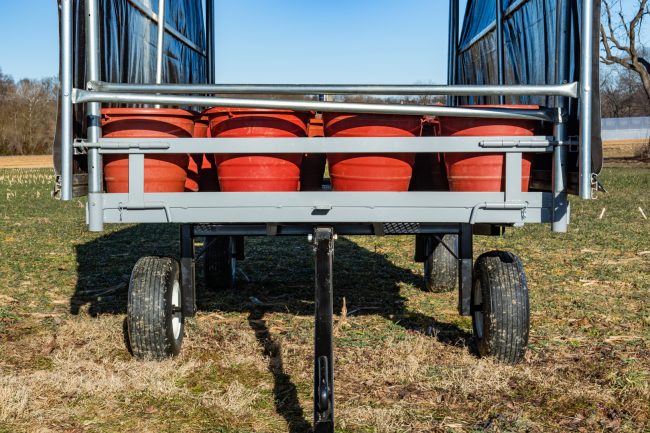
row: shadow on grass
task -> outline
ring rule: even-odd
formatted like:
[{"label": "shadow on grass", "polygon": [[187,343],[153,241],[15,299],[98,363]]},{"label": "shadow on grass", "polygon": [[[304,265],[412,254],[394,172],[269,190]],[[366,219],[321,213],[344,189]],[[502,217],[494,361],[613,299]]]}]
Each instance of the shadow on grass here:
[{"label": "shadow on grass", "polygon": [[[289,375],[285,372],[279,344],[270,332],[265,319],[266,314],[275,312],[313,316],[313,280],[314,276],[312,250],[305,238],[249,238],[246,245],[247,259],[240,263],[240,269],[250,279],[240,278],[236,288],[218,292],[205,290],[202,283],[200,265],[197,274],[198,307],[200,311],[224,311],[248,314],[248,322],[269,362],[268,368],[274,377],[274,395],[276,410],[287,422],[292,433],[309,432],[310,426],[300,405],[297,390]],[[341,312],[344,297],[349,315],[379,315],[408,330],[428,334],[445,344],[467,347],[471,352],[471,335],[453,324],[440,322],[433,318],[406,308],[406,300],[400,293],[401,284],[423,287],[422,277],[407,269],[395,266],[385,253],[371,251],[341,236],[335,245],[334,268],[334,312]],[[178,228],[167,225],[140,225],[113,232],[77,248],[78,284],[70,303],[71,314],[78,314],[84,307],[92,317],[101,314],[121,314],[126,312],[127,291],[131,269],[139,257],[149,255],[178,255]],[[381,240],[382,251],[390,247],[390,241]]]},{"label": "shadow on grass", "polygon": [[282,416],[286,421],[289,428],[289,433],[302,433],[311,431],[311,425],[306,419],[299,401],[297,389],[290,376],[285,372],[279,343],[273,337],[270,332],[264,319],[265,313],[263,309],[253,309],[248,316],[248,324],[255,333],[256,338],[263,350],[264,356],[268,358],[269,362],[268,369],[273,374],[274,380],[273,393],[276,412]]},{"label": "shadow on grass", "polygon": [[133,226],[106,234],[92,241],[76,247],[77,271],[78,278],[74,294],[70,300],[70,312],[75,315],[86,307],[88,314],[94,317],[101,314],[119,314],[126,313],[128,286],[131,271],[139,257],[153,255],[165,255],[178,256],[178,228],[167,225],[150,224]]}]

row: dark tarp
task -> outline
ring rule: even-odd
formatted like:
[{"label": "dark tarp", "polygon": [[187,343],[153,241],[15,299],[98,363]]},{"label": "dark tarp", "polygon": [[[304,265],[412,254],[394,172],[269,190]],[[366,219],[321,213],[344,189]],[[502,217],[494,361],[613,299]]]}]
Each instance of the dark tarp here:
[{"label": "dark tarp", "polygon": [[[154,83],[156,74],[157,24],[140,9],[158,14],[158,0],[99,0],[100,24],[100,77],[102,81],[128,83]],[[165,23],[193,43],[193,48],[168,32],[165,31],[163,57],[162,83],[207,83],[206,42],[203,11],[203,2],[199,0],[165,0]],[[85,23],[84,0],[74,0],[73,20],[74,44],[74,73],[73,84],[75,88],[85,88],[86,81],[85,70]],[[75,195],[83,194],[83,187],[86,183],[86,174],[87,169],[85,155],[75,155],[73,170],[75,174]],[[74,136],[85,137],[85,120],[81,105],[75,107]],[[53,149],[56,174],[60,172],[60,147],[58,129]]]},{"label": "dark tarp", "polygon": [[[555,84],[556,47],[556,12],[557,0],[503,0],[505,84]],[[457,84],[494,84],[498,83],[497,68],[496,23],[496,0],[468,0],[460,39]],[[602,144],[600,134],[600,116],[598,35],[597,30],[594,35],[594,79],[592,84],[594,115],[592,120],[592,168],[594,173],[599,173],[602,167]],[[569,0],[571,7],[570,73],[568,81],[579,81],[580,65],[580,28],[581,0]],[[533,104],[553,107],[555,103],[555,97],[506,97],[506,103]],[[570,136],[578,136],[579,129],[577,100],[572,100],[570,108]],[[497,97],[465,97],[462,103],[498,103]],[[600,0],[594,0],[594,28],[598,29],[600,14]],[[577,156],[572,154],[569,163],[569,171],[575,171]]]}]

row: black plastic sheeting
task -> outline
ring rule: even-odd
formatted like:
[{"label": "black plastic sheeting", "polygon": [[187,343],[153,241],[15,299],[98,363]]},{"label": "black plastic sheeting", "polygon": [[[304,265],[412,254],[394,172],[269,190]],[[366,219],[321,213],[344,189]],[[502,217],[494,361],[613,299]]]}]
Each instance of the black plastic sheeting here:
[{"label": "black plastic sheeting", "polygon": [[[157,14],[158,8],[158,0],[99,0],[100,24],[100,77],[102,81],[126,83],[155,83],[156,69],[157,34],[158,28],[157,23],[139,9],[136,4]],[[203,2],[198,0],[165,0],[165,23],[179,32],[197,47],[192,48],[167,31],[164,36],[162,83],[207,83],[206,42],[203,9]],[[86,88],[85,59],[85,0],[74,0],[73,20],[74,44],[74,73],[73,84],[75,88]],[[73,170],[76,176],[74,184],[81,186],[84,182],[83,173],[88,172],[84,155],[75,155]],[[85,137],[85,118],[82,105],[77,105],[75,109],[74,137]],[[53,148],[56,174],[60,173],[60,147],[58,130]]]},{"label": "black plastic sheeting", "polygon": [[[504,58],[504,70],[505,84],[556,84],[556,12],[557,0],[503,0]],[[498,84],[496,21],[496,0],[468,0],[459,45],[458,74],[456,82],[460,84]],[[600,116],[598,32],[594,31],[594,77],[592,85],[594,114],[592,120],[592,171],[598,174],[602,167],[602,143],[600,135]],[[571,5],[570,54],[570,66],[569,81],[579,81],[580,67],[580,20],[582,0],[569,0]],[[551,107],[555,105],[555,97],[522,96],[518,97],[506,97],[506,104],[533,104]],[[579,133],[578,102],[572,99],[570,107],[569,134],[576,137]],[[471,104],[498,103],[498,97],[465,97],[460,102]],[[598,29],[600,16],[600,0],[585,0],[594,2],[594,29]],[[576,155],[571,155],[569,171],[574,171],[577,160]]]}]

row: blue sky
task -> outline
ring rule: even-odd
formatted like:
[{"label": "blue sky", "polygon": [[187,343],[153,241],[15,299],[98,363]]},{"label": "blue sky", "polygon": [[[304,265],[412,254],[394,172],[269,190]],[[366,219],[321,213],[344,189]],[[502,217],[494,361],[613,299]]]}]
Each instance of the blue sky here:
[{"label": "blue sky", "polygon": [[[404,83],[445,83],[446,76],[448,0],[215,0],[217,40],[217,80],[226,83]],[[53,76],[58,74],[58,32],[56,0],[0,0],[0,69],[16,79]],[[650,26],[645,26],[640,39],[650,41]],[[631,11],[633,1],[621,0],[627,13]],[[466,1],[461,0],[461,18]]]},{"label": "blue sky", "polygon": [[216,31],[218,43],[216,57],[224,60],[216,65],[217,77],[226,82],[266,82],[289,83],[293,82],[336,83],[388,83],[445,82],[446,74],[448,2],[443,0],[342,0],[316,1],[294,0],[275,1],[261,0],[234,1],[230,0],[216,0]]},{"label": "blue sky", "polygon": [[[446,77],[447,0],[215,0],[217,26],[217,80],[226,83],[245,82],[306,83],[443,83]],[[56,0],[0,0],[0,68],[15,79],[51,76],[58,74],[58,48]]]},{"label": "blue sky", "polygon": [[58,74],[58,28],[57,5],[56,0],[0,0],[0,67],[5,74],[11,75],[16,79],[27,77],[32,78],[40,78]]}]

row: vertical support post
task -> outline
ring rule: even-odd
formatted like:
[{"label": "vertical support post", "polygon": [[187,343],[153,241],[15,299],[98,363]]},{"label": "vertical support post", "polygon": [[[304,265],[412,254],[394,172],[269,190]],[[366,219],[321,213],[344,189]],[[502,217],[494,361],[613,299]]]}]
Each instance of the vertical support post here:
[{"label": "vertical support post", "polygon": [[[505,77],[504,46],[503,12],[503,4],[502,0],[496,0],[496,28],[497,50],[497,73],[498,85],[505,85]],[[499,95],[499,104],[505,104],[505,95]]]},{"label": "vertical support post", "polygon": [[315,345],[314,368],[314,433],[333,433],[334,429],[333,348],[332,326],[333,318],[333,283],[332,274],[334,247],[334,232],[332,227],[315,227],[313,235],[313,247],[315,258]]},{"label": "vertical support post", "polygon": [[592,199],[591,157],[592,112],[593,48],[593,28],[594,0],[583,0],[582,5],[581,35],[580,88],[580,124],[579,169],[579,194],[582,199]]},{"label": "vertical support post", "polygon": [[471,315],[471,298],[473,279],[473,235],[472,224],[460,224],[459,241],[459,315],[466,316]]},{"label": "vertical support post", "polygon": [[[103,231],[103,206],[101,196],[103,187],[102,164],[101,156],[97,147],[91,147],[88,151],[89,194],[88,199],[88,222],[90,231]],[[100,58],[99,35],[99,15],[98,0],[85,0],[86,52],[86,74],[87,80],[100,80]],[[89,143],[97,143],[101,135],[100,113],[102,106],[98,103],[87,103],[87,139]]]},{"label": "vertical support post", "polygon": [[[459,0],[449,0],[449,23],[448,46],[448,73],[447,82],[450,86],[456,84],[457,70],[458,66],[458,50],[459,28],[458,24],[459,18]],[[448,96],[447,101],[447,105],[455,105],[455,96]]]},{"label": "vertical support post", "polygon": [[61,122],[61,200],[66,201],[71,200],[73,195],[73,172],[72,168],[73,160],[73,133],[72,129],[73,119],[73,106],[71,96],[73,85],[73,38],[72,21],[73,9],[72,0],[61,0],[61,44],[60,51],[61,73],[61,98],[60,102]]},{"label": "vertical support post", "polygon": [[162,84],[162,66],[164,42],[165,24],[165,0],[159,0],[158,5],[158,13],[157,34],[156,67],[156,84]]},{"label": "vertical support post", "polygon": [[128,154],[128,203],[133,206],[140,206],[144,207],[144,183],[145,173],[144,169],[145,159],[145,154]]},{"label": "vertical support post", "polygon": [[206,52],[207,54],[206,58],[208,82],[212,84],[216,84],[215,69],[215,55],[214,32],[214,0],[206,0]]},{"label": "vertical support post", "polygon": [[[556,106],[558,110],[558,118],[554,126],[555,139],[557,143],[553,152],[553,205],[552,232],[566,232],[568,227],[568,215],[569,211],[567,193],[567,149],[568,131],[565,117],[568,113],[569,101],[568,97],[556,97]],[[556,41],[555,62],[556,84],[562,84],[567,83],[569,79],[569,57],[571,6],[568,0],[558,0],[556,15]]]},{"label": "vertical support post", "polygon": [[189,224],[183,224],[180,228],[180,240],[181,246],[180,256],[182,307],[184,317],[193,317],[197,311],[196,304],[195,273],[194,251],[193,238],[193,227]]},{"label": "vertical support post", "polygon": [[522,197],[522,153],[518,152],[509,152],[505,154],[505,202],[521,201]]}]

